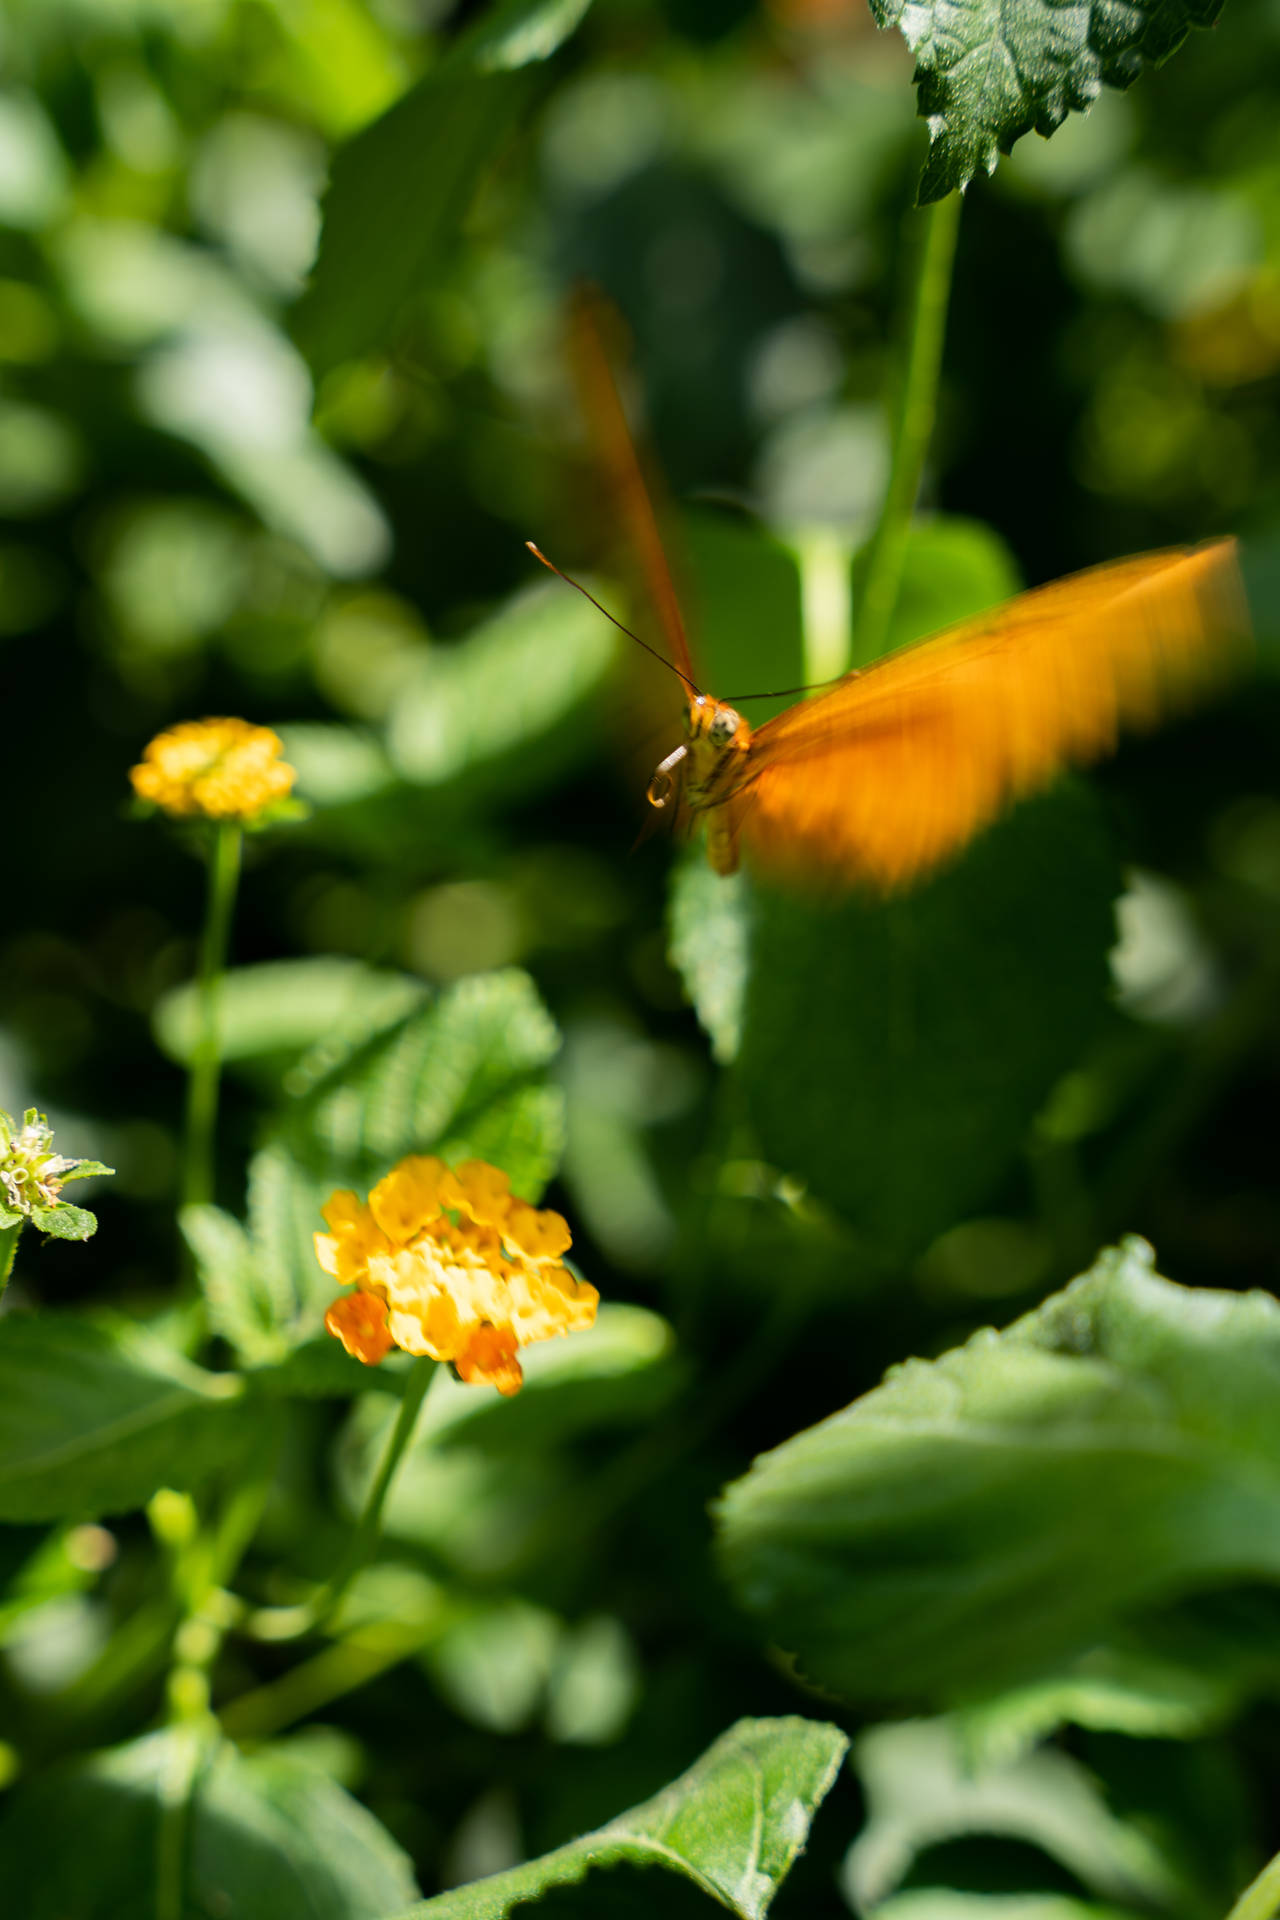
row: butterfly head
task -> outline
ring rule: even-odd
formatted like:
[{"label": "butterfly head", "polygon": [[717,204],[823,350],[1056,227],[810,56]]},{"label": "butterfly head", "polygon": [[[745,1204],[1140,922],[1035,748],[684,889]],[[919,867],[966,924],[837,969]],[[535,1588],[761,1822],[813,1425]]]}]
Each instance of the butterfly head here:
[{"label": "butterfly head", "polygon": [[669,802],[675,788],[678,768],[687,798],[695,808],[715,804],[737,788],[752,738],[751,726],[734,708],[699,693],[692,693],[684,713],[684,727],[687,740],[664,759],[654,773],[647,794],[650,804],[661,809]]}]

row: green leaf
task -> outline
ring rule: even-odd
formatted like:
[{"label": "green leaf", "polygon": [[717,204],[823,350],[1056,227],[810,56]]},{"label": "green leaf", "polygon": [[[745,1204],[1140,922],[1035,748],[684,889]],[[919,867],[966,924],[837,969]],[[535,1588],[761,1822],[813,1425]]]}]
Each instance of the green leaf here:
[{"label": "green leaf", "polygon": [[384,343],[404,303],[430,279],[453,245],[478,183],[538,87],[531,66],[548,58],[578,26],[591,0],[503,0],[456,41],[445,56],[387,112],[358,134],[337,155],[326,200],[320,250],[311,284],[295,312],[295,335],[316,371]]},{"label": "green leaf", "polygon": [[[376,1179],[407,1152],[434,1152],[453,1162],[475,1155],[505,1168],[517,1192],[536,1199],[559,1161],[563,1127],[559,1094],[543,1084],[541,1075],[559,1048],[559,1035],[527,974],[514,969],[464,978],[429,1004],[322,1071],[285,1116],[285,1136],[304,1165],[316,1164],[340,1182],[357,1186],[370,1175]],[[305,1062],[297,1079],[306,1082]]]},{"label": "green leaf", "polygon": [[[220,990],[218,1024],[222,1059],[232,1061],[297,1054],[338,1030],[352,1029],[362,1034],[401,1016],[424,995],[421,983],[405,975],[371,968],[359,961],[330,955],[305,959],[278,961],[232,970],[224,976]],[[199,1037],[201,1016],[196,984],[185,984],[161,997],[153,1016],[154,1037],[170,1058],[188,1066]]]},{"label": "green leaf", "polygon": [[818,903],[756,886],[748,896],[751,959],[738,1072],[764,1157],[845,1215],[856,1229],[895,1256],[914,1252],[983,1202],[1023,1147],[1031,1123],[1059,1076],[1072,1065],[1107,1010],[1107,951],[1114,939],[1112,902],[1122,885],[1098,806],[1088,789],[1071,784],[1023,805],[978,839],[959,863],[904,897],[880,901],[854,895],[838,903]]},{"label": "green leaf", "polygon": [[210,1329],[230,1343],[240,1360],[249,1364],[278,1356],[281,1335],[273,1330],[273,1303],[262,1279],[254,1248],[238,1220],[211,1204],[184,1207],[179,1214],[180,1229],[195,1262],[197,1277],[209,1311]]},{"label": "green leaf", "polygon": [[252,1435],[244,1411],[242,1382],[234,1375],[212,1375],[161,1348],[157,1341],[126,1343],[109,1332],[70,1317],[11,1314],[0,1320],[0,1519],[84,1518],[138,1508],[161,1486],[190,1487],[215,1467],[236,1456]]},{"label": "green leaf", "polygon": [[1046,0],[975,0],[962,8],[941,0],[909,5],[906,0],[870,0],[879,26],[898,26],[917,58],[918,113],[929,120],[930,150],[918,193],[922,205],[965,187],[979,171],[994,172],[999,153],[1008,154],[1016,140],[1033,129],[1045,137],[1055,132],[1070,111],[1086,112],[1104,85],[1126,89],[1146,67],[1162,62],[1183,42],[1191,26],[1209,28],[1220,13],[1221,0],[1141,0],[1127,7],[1093,5],[1069,11]]},{"label": "green leaf", "polygon": [[114,1175],[115,1169],[93,1160],[74,1161],[71,1167],[59,1173],[58,1178],[62,1186],[74,1181],[88,1178]]},{"label": "green leaf", "polygon": [[1178,1905],[1186,1890],[1149,1836],[1111,1813],[1097,1784],[1079,1763],[1064,1753],[1046,1749],[1004,1766],[976,1773],[968,1767],[952,1726],[946,1719],[876,1727],[855,1740],[852,1762],[862,1780],[868,1806],[868,1822],[846,1858],[842,1881],[852,1904],[860,1913],[875,1909],[903,1882],[918,1855],[942,1842],[979,1833],[1017,1839],[1041,1848],[1098,1897],[1143,1908]]},{"label": "green leaf", "polygon": [[701,845],[694,844],[673,870],[669,909],[670,956],[703,1027],[711,1040],[713,1057],[723,1065],[736,1059],[741,1039],[742,1013],[750,966],[750,924],[746,877],[740,874],[724,879],[712,871]]},{"label": "green leaf", "polygon": [[1180,1288],[1154,1274],[1146,1244],[1132,1239],[1004,1333],[984,1332],[936,1362],[910,1361],[849,1408],[764,1456],[723,1497],[718,1518],[723,1564],[740,1599],[814,1678],[849,1700],[964,1702],[1032,1681],[1096,1644],[1118,1637],[1138,1613],[1229,1582],[1280,1580],[1280,1303],[1259,1292],[1244,1296]]},{"label": "green leaf", "polygon": [[[198,1778],[190,1815],[186,1913],[235,1915],[237,1920],[384,1920],[418,1894],[407,1857],[376,1819],[319,1770],[270,1750],[244,1759],[227,1743]],[[11,1796],[0,1824],[0,1883],[24,1920],[112,1920],[153,1911],[157,1829],[172,1780],[184,1774],[180,1735],[160,1732],[42,1777]]]},{"label": "green leaf", "polygon": [[88,1210],[59,1202],[52,1206],[32,1206],[29,1216],[31,1223],[37,1230],[51,1238],[78,1241],[88,1240],[97,1230],[97,1217]]},{"label": "green leaf", "polygon": [[537,583],[513,597],[462,643],[430,651],[398,696],[388,723],[387,744],[391,761],[405,780],[434,790],[455,785],[484,796],[527,788],[554,763],[557,742],[571,745],[583,736],[579,710],[607,673],[616,656],[615,631],[595,608],[559,583]]},{"label": "green leaf", "polygon": [[[662,1867],[684,1877],[742,1920],[760,1920],[805,1843],[813,1815],[834,1781],[848,1744],[845,1735],[833,1726],[793,1717],[770,1720],[743,1720],[722,1736],[692,1768],[651,1800],[544,1857],[424,1902],[412,1910],[414,1920],[501,1920],[521,1903],[534,1901],[550,1889],[580,1882],[589,1871],[626,1865]],[[593,1884],[598,1900],[610,1897],[598,1882]]]}]

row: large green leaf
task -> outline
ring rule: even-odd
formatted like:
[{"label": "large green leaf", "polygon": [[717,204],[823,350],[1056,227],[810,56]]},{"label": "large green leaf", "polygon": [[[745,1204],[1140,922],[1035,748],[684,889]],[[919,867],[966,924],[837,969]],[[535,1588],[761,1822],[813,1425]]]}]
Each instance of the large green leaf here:
[{"label": "large green leaf", "polygon": [[1099,0],[1069,10],[1048,0],[972,0],[960,7],[947,0],[908,5],[907,0],[870,0],[879,26],[898,26],[917,57],[918,113],[928,119],[931,146],[918,195],[924,204],[965,186],[981,169],[990,174],[1019,137],[1032,130],[1048,137],[1072,111],[1086,111],[1105,85],[1127,88],[1146,67],[1163,61],[1181,44],[1191,26],[1210,27],[1218,16],[1222,0],[1144,0],[1120,8]]},{"label": "large green leaf", "polygon": [[867,1823],[846,1858],[843,1883],[857,1912],[875,1909],[903,1882],[918,1855],[943,1842],[974,1834],[999,1835],[1033,1844],[1069,1870],[1093,1895],[1143,1908],[1175,1905],[1186,1891],[1151,1837],[1112,1814],[1098,1785],[1078,1760],[1050,1748],[978,1771],[969,1766],[955,1729],[946,1718],[872,1728],[856,1740],[851,1761],[862,1781],[868,1809]]},{"label": "large green leaf", "polygon": [[910,1361],[849,1408],[764,1456],[723,1497],[718,1520],[723,1563],[741,1600],[816,1679],[849,1699],[946,1702],[979,1698],[1028,1680],[1118,1633],[1136,1613],[1230,1582],[1280,1579],[1280,1304],[1260,1292],[1241,1296],[1178,1287],[1154,1274],[1146,1243],[1132,1240],[1102,1255],[1090,1272],[1001,1334],[986,1331],[936,1362]]},{"label": "large green leaf", "polygon": [[[685,1878],[742,1920],[760,1920],[805,1843],[813,1815],[835,1779],[848,1743],[843,1733],[829,1725],[792,1717],[772,1720],[743,1720],[722,1736],[690,1770],[648,1802],[541,1858],[427,1901],[412,1910],[416,1920],[498,1920],[553,1889],[580,1881],[593,1869],[659,1866]],[[592,1882],[597,1902],[609,1902],[608,1886]]]},{"label": "large green leaf", "polygon": [[210,1374],[168,1352],[156,1342],[125,1339],[69,1316],[12,1314],[0,1319],[0,1520],[81,1518],[136,1509],[161,1486],[190,1487],[216,1466],[238,1455],[247,1437],[242,1383],[237,1376]]},{"label": "large green leaf", "polygon": [[321,245],[311,285],[296,311],[296,336],[318,372],[347,357],[383,344],[406,300],[427,283],[433,266],[448,254],[485,168],[492,164],[516,120],[536,90],[535,64],[548,58],[580,22],[591,0],[499,0],[400,101],[353,139],[337,156],[325,205]]},{"label": "large green leaf", "polygon": [[786,1173],[796,1174],[867,1237],[896,1255],[914,1251],[982,1202],[1012,1163],[1054,1082],[1074,1061],[1106,1011],[1106,953],[1114,937],[1111,902],[1122,885],[1097,804],[1084,787],[1066,786],[1019,808],[978,840],[959,863],[904,897],[881,901],[858,895],[822,904],[757,885],[748,896],[751,955],[737,1070],[765,1157]]},{"label": "large green leaf", "polygon": [[[380,1920],[404,1907],[417,1893],[408,1859],[373,1816],[318,1770],[277,1751],[244,1758],[224,1744],[198,1778],[191,1810],[186,1913],[236,1916],[236,1920]],[[98,1755],[79,1766],[47,1775],[12,1797],[0,1826],[0,1879],[13,1912],[27,1920],[112,1920],[155,1912],[156,1834],[163,1806],[188,1767],[181,1736],[161,1733]]]}]

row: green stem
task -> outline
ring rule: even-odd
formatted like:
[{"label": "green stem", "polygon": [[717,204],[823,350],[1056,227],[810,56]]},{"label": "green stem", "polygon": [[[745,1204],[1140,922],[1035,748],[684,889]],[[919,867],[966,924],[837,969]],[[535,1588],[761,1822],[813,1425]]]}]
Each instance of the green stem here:
[{"label": "green stem", "polygon": [[906,326],[905,353],[893,416],[890,471],[880,515],[870,541],[855,635],[856,664],[865,665],[885,651],[901,582],[908,534],[934,423],[948,299],[962,196],[956,192],[909,217],[919,227],[919,243]]},{"label": "green stem", "polygon": [[24,1221],[19,1219],[10,1226],[0,1230],[0,1297],[2,1297],[12,1272],[18,1241]]},{"label": "green stem", "polygon": [[355,1577],[373,1552],[380,1534],[383,1508],[393,1479],[412,1434],[417,1417],[436,1365],[434,1361],[424,1358],[418,1360],[407,1378],[396,1422],[345,1555],[330,1580],[321,1590],[307,1610],[313,1623],[320,1621],[332,1613]]},{"label": "green stem", "polygon": [[1271,1920],[1280,1907],[1280,1855],[1277,1855],[1265,1866],[1257,1877],[1246,1887],[1230,1910],[1226,1920]]},{"label": "green stem", "polygon": [[203,1204],[213,1199],[213,1150],[219,1088],[221,1047],[218,1018],[220,991],[240,867],[242,829],[234,822],[220,822],[216,829],[210,860],[205,920],[200,947],[198,983],[198,1030],[188,1080],[182,1197],[184,1204]]}]

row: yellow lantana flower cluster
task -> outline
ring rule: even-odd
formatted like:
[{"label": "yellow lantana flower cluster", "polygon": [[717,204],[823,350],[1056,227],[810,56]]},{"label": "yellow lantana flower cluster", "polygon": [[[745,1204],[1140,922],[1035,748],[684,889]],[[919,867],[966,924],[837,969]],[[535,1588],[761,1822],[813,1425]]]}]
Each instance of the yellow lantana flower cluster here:
[{"label": "yellow lantana flower cluster", "polygon": [[331,1232],[314,1236],[319,1265],[340,1283],[358,1289],[333,1302],[324,1323],[354,1357],[375,1365],[395,1346],[411,1354],[451,1362],[464,1382],[490,1384],[503,1394],[515,1394],[523,1380],[517,1349],[552,1336],[592,1326],[598,1302],[598,1290],[572,1276],[560,1260],[572,1242],[566,1222],[556,1212],[539,1210],[511,1194],[506,1174],[486,1163],[470,1160],[454,1170],[434,1156],[411,1156],[401,1161],[371,1192],[365,1205],[351,1191],[335,1191],[322,1211]]},{"label": "yellow lantana flower cluster", "polygon": [[247,821],[288,796],[297,774],[281,757],[283,743],[272,730],[237,718],[215,718],[183,723],[154,737],[145,749],[142,762],[131,770],[130,779],[137,795],[174,816]]}]

